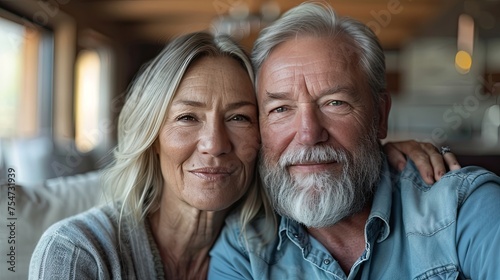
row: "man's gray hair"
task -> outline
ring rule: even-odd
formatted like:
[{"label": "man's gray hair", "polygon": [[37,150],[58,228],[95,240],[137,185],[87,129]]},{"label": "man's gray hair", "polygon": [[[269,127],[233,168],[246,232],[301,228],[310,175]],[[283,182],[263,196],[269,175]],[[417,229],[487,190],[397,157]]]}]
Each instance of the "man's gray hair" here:
[{"label": "man's gray hair", "polygon": [[351,49],[352,44],[341,46],[346,51],[355,52],[358,56],[359,62],[377,102],[379,93],[386,90],[385,67],[385,58],[383,50],[375,34],[364,24],[356,20],[346,17],[339,17],[330,6],[317,3],[304,3],[284,13],[282,17],[269,26],[262,30],[254,45],[252,53],[252,61],[254,68],[256,89],[258,82],[258,76],[261,69],[262,65],[275,47],[284,42],[301,35],[319,37],[330,37],[333,39],[337,37],[344,36],[351,39],[354,44],[354,49]]}]

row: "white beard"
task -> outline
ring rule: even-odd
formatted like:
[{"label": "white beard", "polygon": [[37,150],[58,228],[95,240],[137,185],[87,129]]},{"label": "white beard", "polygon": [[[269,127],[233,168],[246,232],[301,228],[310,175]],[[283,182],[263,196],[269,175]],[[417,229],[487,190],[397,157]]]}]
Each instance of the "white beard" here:
[{"label": "white beard", "polygon": [[[284,152],[277,164],[269,162],[261,155],[259,162],[259,167],[265,188],[274,208],[280,215],[288,217],[308,227],[318,228],[332,226],[344,218],[361,211],[368,201],[372,199],[375,184],[378,180],[382,161],[382,155],[376,138],[371,138],[376,140],[363,139],[359,150],[353,155],[342,149],[335,149],[329,146],[304,147],[298,150]],[[342,172],[322,172],[291,176],[287,169],[292,163],[311,162],[331,162],[335,161],[342,166]]]}]

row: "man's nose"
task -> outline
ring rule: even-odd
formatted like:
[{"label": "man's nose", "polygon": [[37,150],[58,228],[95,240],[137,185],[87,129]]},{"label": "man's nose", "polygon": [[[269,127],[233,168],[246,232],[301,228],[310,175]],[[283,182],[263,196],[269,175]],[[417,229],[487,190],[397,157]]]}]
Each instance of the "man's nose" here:
[{"label": "man's nose", "polygon": [[309,106],[305,106],[299,110],[299,115],[297,119],[297,131],[296,135],[297,141],[301,144],[311,146],[324,142],[328,140],[328,132],[324,126],[324,123],[321,116],[318,108],[312,104],[307,105]]},{"label": "man's nose", "polygon": [[232,149],[232,145],[226,128],[223,122],[219,122],[207,123],[201,131],[200,139],[198,143],[198,147],[199,151],[203,154],[208,154],[214,157],[229,153]]}]

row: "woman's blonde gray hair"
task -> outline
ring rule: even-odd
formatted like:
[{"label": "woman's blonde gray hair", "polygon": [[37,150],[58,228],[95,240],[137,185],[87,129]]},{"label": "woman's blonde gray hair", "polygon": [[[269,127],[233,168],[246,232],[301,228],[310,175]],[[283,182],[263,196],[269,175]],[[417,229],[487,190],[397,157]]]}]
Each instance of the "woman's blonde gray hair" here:
[{"label": "woman's blonde gray hair", "polygon": [[[221,57],[230,57],[238,61],[247,72],[253,83],[253,70],[249,59],[243,50],[228,37],[224,36],[216,36],[203,32],[196,32],[176,38],[170,43],[151,61],[144,67],[129,88],[127,98],[118,120],[118,143],[114,151],[114,161],[103,173],[103,185],[112,188],[112,196],[115,201],[120,202],[120,220],[125,216],[130,217],[137,224],[159,208],[163,185],[163,180],[159,159],[154,149],[154,144],[160,132],[170,104],[187,69],[196,59],[204,56]],[[264,196],[262,188],[258,187],[258,180],[254,179],[253,184],[243,199],[241,219],[244,224],[253,218],[263,209],[268,212],[272,211]]]}]

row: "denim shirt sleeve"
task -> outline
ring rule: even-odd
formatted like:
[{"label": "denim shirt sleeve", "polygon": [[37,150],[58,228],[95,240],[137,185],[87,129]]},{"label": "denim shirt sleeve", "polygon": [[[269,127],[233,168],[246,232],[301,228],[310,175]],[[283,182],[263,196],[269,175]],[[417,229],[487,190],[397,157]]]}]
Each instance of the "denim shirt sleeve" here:
[{"label": "denim shirt sleeve", "polygon": [[[403,197],[401,205],[402,220],[412,222],[404,224],[403,230],[413,247],[412,256],[416,261],[412,261],[412,268],[417,267],[417,262],[422,269],[432,268],[415,279],[438,279],[429,277],[431,271],[436,273],[447,264],[453,265],[460,274],[460,279],[498,279],[500,272],[500,177],[488,171],[478,167],[470,166],[448,173],[432,186],[423,190],[424,183],[415,172],[415,168],[410,168],[408,174],[402,173],[400,182],[404,183],[399,187]],[[443,262],[443,266],[439,267],[434,265],[438,262]]]},{"label": "denim shirt sleeve", "polygon": [[463,178],[461,191],[460,195],[463,196],[459,210],[457,220],[457,231],[456,235],[457,251],[462,271],[465,277],[472,279],[498,279],[500,272],[500,178],[491,174],[481,170],[470,172],[478,176],[468,176]]}]

